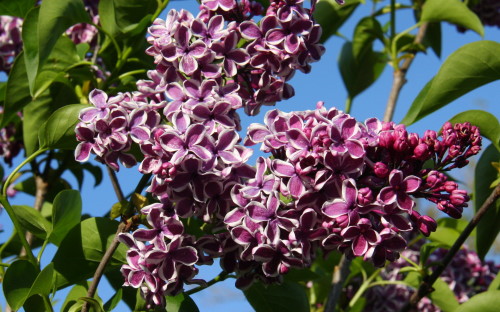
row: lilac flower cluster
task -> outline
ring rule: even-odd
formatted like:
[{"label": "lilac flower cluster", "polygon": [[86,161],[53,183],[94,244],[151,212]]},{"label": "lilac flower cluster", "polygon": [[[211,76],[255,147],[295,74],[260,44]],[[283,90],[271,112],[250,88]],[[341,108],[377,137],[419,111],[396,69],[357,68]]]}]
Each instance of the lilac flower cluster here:
[{"label": "lilac flower cluster", "polygon": [[0,16],[0,71],[3,71],[8,74],[12,66],[14,60],[16,56],[20,53],[22,49],[22,45],[21,30],[23,20],[21,18],[10,16]]},{"label": "lilac flower cluster", "polygon": [[[446,282],[455,295],[459,303],[464,303],[476,294],[486,291],[489,285],[493,280],[499,271],[500,267],[492,262],[484,262],[480,260],[477,254],[464,246],[457,254],[442,274],[440,278]],[[399,284],[379,286],[369,288],[366,294],[367,301],[371,304],[366,306],[364,311],[370,312],[383,311],[400,311],[409,300],[415,290],[407,286]],[[393,281],[400,281],[404,280],[405,274],[400,270],[408,266],[407,260],[400,259],[386,267],[381,274],[384,280]],[[418,311],[433,312],[437,312],[441,311],[429,298],[425,297],[418,304]],[[427,262],[429,264],[440,261],[444,258],[448,251],[445,249],[437,249],[430,257]],[[402,253],[405,257],[419,264],[420,252],[411,248],[406,250]]]},{"label": "lilac flower cluster", "polygon": [[120,241],[129,247],[127,254],[128,265],[124,265],[121,270],[125,278],[125,285],[141,289],[147,302],[157,305],[165,306],[165,294],[174,296],[182,291],[184,283],[190,284],[194,283],[203,284],[203,281],[192,279],[199,272],[193,265],[199,261],[197,250],[193,246],[195,237],[184,234],[184,227],[182,223],[172,210],[168,213],[161,204],[154,204],[142,210],[146,217],[152,229],[138,229],[133,234],[125,233],[119,237]]},{"label": "lilac flower cluster", "polygon": [[[307,266],[318,248],[328,251],[336,249],[350,256],[361,256],[379,266],[383,266],[386,260],[393,261],[399,257],[399,252],[405,249],[407,243],[400,234],[417,229],[426,235],[436,229],[436,222],[428,216],[422,216],[414,209],[415,203],[414,198],[425,198],[437,204],[438,208],[453,217],[459,217],[469,198],[466,192],[459,189],[457,184],[449,180],[442,172],[465,165],[468,157],[479,152],[481,139],[477,128],[466,123],[453,126],[446,122],[440,139],[435,131],[427,131],[421,139],[417,134],[407,132],[404,126],[381,122],[375,119],[369,119],[364,123],[360,123],[350,116],[335,109],[326,110],[320,102],[316,111],[285,113],[275,110],[268,112],[265,117],[266,125],[252,124],[248,130],[247,145],[262,143],[261,150],[272,153],[274,159],[259,159],[255,178],[234,189],[237,207],[226,216],[225,221],[235,241],[246,250],[252,249],[251,259],[262,263],[265,275],[272,277],[285,272],[291,267],[298,264]],[[433,169],[424,169],[424,163],[430,160],[434,163]]]},{"label": "lilac flower cluster", "polygon": [[[223,94],[227,88],[237,99],[231,103],[235,110],[243,105],[246,112],[252,115],[257,113],[262,105],[271,105],[280,100],[290,98],[294,93],[293,89],[287,82],[297,69],[306,72],[310,72],[310,63],[319,60],[325,49],[319,42],[321,31],[319,24],[313,22],[310,10],[302,7],[302,0],[296,1],[274,0],[259,24],[252,20],[253,16],[261,14],[263,9],[260,4],[246,0],[238,1],[207,0],[202,2],[200,12],[196,18],[190,12],[170,10],[165,22],[158,18],[149,30],[151,47],[145,52],[155,58],[156,69],[149,74],[153,81],[139,85],[139,89],[147,94],[151,93],[160,94],[165,92],[168,85],[177,83],[182,88],[185,81],[216,84]],[[178,104],[188,100],[170,96],[167,89],[167,95]],[[189,111],[192,107],[187,103],[182,107]]]},{"label": "lilac flower cluster", "polygon": [[[407,245],[400,233],[418,229],[427,235],[436,229],[436,221],[414,210],[414,198],[423,197],[437,204],[438,208],[458,218],[469,197],[442,172],[467,164],[467,158],[479,151],[480,137],[477,129],[469,124],[445,125],[442,136],[429,130],[422,137],[406,131],[405,126],[381,122],[374,118],[362,123],[335,109],[327,110],[320,101],[314,111],[286,113],[274,110],[265,114],[266,125],[251,124],[245,142],[247,146],[262,143],[262,150],[272,154],[273,158],[259,158],[254,169],[246,163],[253,151],[240,144],[238,108],[243,107],[248,114],[255,114],[260,107],[294,95],[286,82],[296,69],[309,72],[309,64],[321,56],[324,48],[318,44],[321,28],[311,20],[311,11],[302,7],[302,1],[274,0],[259,24],[250,19],[263,11],[259,4],[246,1],[204,0],[197,18],[186,11],[169,11],[166,21],[158,19],[149,29],[151,46],[145,51],[154,58],[156,69],[148,72],[149,79],[137,82],[138,91],[110,96],[99,90],[91,91],[89,98],[93,106],[82,110],[76,132],[79,144],[75,152],[76,160],[85,161],[94,153],[98,160],[118,171],[120,162],[127,167],[137,164],[133,151],[134,145],[139,147],[141,160],[138,171],[153,176],[148,191],[159,201],[140,210],[147,218],[147,228],[123,235],[121,239],[130,249],[127,256],[128,264],[121,268],[127,285],[139,288],[150,304],[163,305],[163,295],[176,295],[197,274],[196,265],[208,264],[218,257],[225,272],[237,274],[237,287],[247,287],[257,278],[269,283],[279,281],[290,268],[309,266],[320,248],[326,253],[337,249],[351,257],[362,256],[380,266],[387,260],[395,261]],[[182,220],[204,221],[203,234],[196,238],[186,233]],[[431,169],[423,169],[428,160],[435,164]]]}]

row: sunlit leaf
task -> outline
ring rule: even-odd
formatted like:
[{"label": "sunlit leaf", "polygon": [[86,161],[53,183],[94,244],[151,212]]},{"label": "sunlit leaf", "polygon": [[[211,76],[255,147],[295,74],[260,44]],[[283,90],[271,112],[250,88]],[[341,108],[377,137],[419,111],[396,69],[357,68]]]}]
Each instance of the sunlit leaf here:
[{"label": "sunlit leaf", "polygon": [[60,245],[61,242],[70,230],[80,222],[82,209],[82,202],[80,192],[73,190],[64,190],[56,196],[53,203],[52,216],[52,221],[53,229],[51,235],[49,236],[49,240],[56,245]]},{"label": "sunlit leaf", "polygon": [[13,208],[16,215],[23,228],[29,231],[40,238],[45,239],[46,235],[52,230],[52,226],[50,222],[43,217],[40,212],[29,206],[14,205]]},{"label": "sunlit leaf", "polygon": [[199,310],[196,304],[191,298],[191,297],[182,293],[176,296],[168,296],[166,297],[167,307],[167,312],[199,312]]},{"label": "sunlit leaf", "polygon": [[427,0],[424,5],[422,10],[421,21],[424,22],[439,22],[444,21],[470,29],[482,36],[484,36],[484,28],[478,16],[468,8],[466,4],[459,0]]},{"label": "sunlit leaf", "polygon": [[471,43],[462,47],[457,50],[446,59],[436,76],[430,81],[426,85],[420,92],[412,104],[409,110],[401,123],[408,125],[417,121],[435,111],[443,107],[465,94],[481,86],[494,81],[500,79],[500,43],[485,40]]},{"label": "sunlit leaf", "polygon": [[500,290],[496,290],[492,291],[487,291],[476,295],[469,299],[458,307],[454,312],[475,312],[479,311],[484,312],[497,312],[500,304]]},{"label": "sunlit leaf", "polygon": [[321,0],[316,3],[316,8],[313,14],[316,22],[321,25],[322,29],[322,33],[321,42],[324,42],[333,35],[336,34],[339,29],[348,19],[354,12],[356,8],[357,8],[361,1],[349,1],[344,5],[340,5],[333,0]]},{"label": "sunlit leaf", "polygon": [[55,111],[40,128],[38,133],[40,145],[40,148],[49,149],[74,149],[77,144],[75,133],[75,127],[78,122],[78,117],[80,110],[89,106],[84,104],[70,104],[72,105],[67,105]]},{"label": "sunlit leaf", "polygon": [[[56,288],[64,287],[91,277],[95,271],[105,252],[113,240],[119,223],[117,221],[97,217],[99,218],[90,218],[83,221],[75,227],[73,227],[63,240],[53,259],[56,276]],[[116,269],[126,262],[125,255],[127,248],[121,243],[107,267],[109,270]]]},{"label": "sunlit leaf", "polygon": [[348,91],[349,97],[352,99],[373,84],[379,77],[383,71],[386,65],[383,53],[375,52],[370,48],[363,51],[356,59],[353,54],[352,42],[345,42],[342,48],[338,63],[343,81]]}]

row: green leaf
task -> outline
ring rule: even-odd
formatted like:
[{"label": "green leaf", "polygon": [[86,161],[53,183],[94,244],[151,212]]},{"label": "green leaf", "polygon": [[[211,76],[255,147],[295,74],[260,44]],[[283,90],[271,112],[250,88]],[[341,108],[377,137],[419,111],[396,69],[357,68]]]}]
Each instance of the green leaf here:
[{"label": "green leaf", "polygon": [[429,241],[430,240],[433,242],[439,243],[444,245],[449,248],[450,248],[453,243],[457,240],[460,235],[460,232],[454,229],[445,227],[438,227],[436,231],[431,233],[429,237]]},{"label": "green leaf", "polygon": [[423,44],[426,46],[431,47],[434,52],[439,59],[441,57],[442,43],[442,36],[441,23],[437,22],[433,22],[435,23],[430,23],[428,24],[426,33],[423,40]]},{"label": "green leaf", "polygon": [[27,206],[13,206],[14,211],[22,226],[25,229],[42,239],[45,239],[47,234],[51,231],[52,227],[51,223],[42,216],[40,212],[31,207]]},{"label": "green leaf", "polygon": [[470,29],[482,36],[484,36],[484,28],[478,16],[468,8],[466,4],[459,0],[427,0],[422,8],[421,22],[439,22],[444,21]]},{"label": "green leaf", "polygon": [[333,0],[321,0],[316,3],[316,7],[313,13],[314,18],[317,23],[321,25],[322,31],[321,42],[324,42],[329,38],[337,33],[340,27],[345,23],[362,1],[349,1],[344,5],[340,5]]},{"label": "green leaf", "polygon": [[[474,201],[475,211],[477,212],[491,193],[490,184],[497,178],[498,172],[490,163],[500,161],[500,153],[493,145],[489,145],[483,152],[478,162],[475,170],[474,193]],[[500,200],[497,199],[491,208],[483,215],[476,228],[476,247],[478,255],[482,260],[485,257],[495,240],[500,230]]]},{"label": "green leaf", "polygon": [[245,296],[256,312],[292,311],[298,312],[305,311],[303,312],[309,311],[309,302],[304,287],[296,283],[286,281],[280,285],[271,285],[265,286],[259,282],[254,283],[251,287],[244,292]]},{"label": "green leaf", "polygon": [[53,266],[51,263],[38,274],[36,268],[29,262],[25,260],[19,260],[11,264],[6,273],[4,278],[3,285],[4,292],[8,303],[14,311],[20,308],[24,304],[26,300],[32,296],[37,295],[45,296],[49,295],[53,286]]},{"label": "green leaf", "polygon": [[5,93],[4,109],[3,114],[0,115],[1,120],[0,127],[4,127],[16,116],[17,112],[21,111],[23,107],[30,103],[32,99],[29,94],[29,90],[25,64],[24,59],[24,52],[21,52],[16,58],[11,69],[7,82]]},{"label": "green leaf", "polygon": [[37,270],[28,260],[17,260],[8,267],[3,280],[3,291],[6,299],[10,307],[15,311],[21,307],[27,298],[29,294],[32,285],[36,279],[37,275]]},{"label": "green leaf", "polygon": [[113,310],[118,304],[122,299],[123,292],[124,291],[120,288],[104,305],[103,307],[106,312],[109,312]]},{"label": "green leaf", "polygon": [[312,281],[316,280],[321,277],[321,276],[314,272],[310,269],[309,268],[305,268],[303,269],[291,269],[284,277],[287,281],[296,282],[305,282]]},{"label": "green leaf", "polygon": [[42,297],[38,295],[35,295],[30,297],[24,302],[23,307],[24,311],[35,312],[47,312],[44,301]]},{"label": "green leaf", "polygon": [[355,29],[352,43],[353,55],[355,59],[359,59],[361,56],[365,55],[367,49],[372,49],[373,43],[378,38],[383,44],[384,40],[384,33],[380,24],[374,17],[365,17],[360,20],[357,25]]},{"label": "green leaf", "polygon": [[454,293],[449,287],[447,283],[440,278],[438,278],[433,285],[434,291],[430,293],[429,297],[435,305],[439,307],[443,312],[449,312],[454,311],[459,305]]},{"label": "green leaf", "polygon": [[348,92],[350,98],[352,99],[373,84],[379,77],[383,71],[387,63],[383,59],[384,55],[378,52],[374,52],[371,48],[364,50],[358,58],[355,58],[353,54],[353,44],[350,42],[345,42],[342,48],[338,63],[342,78]]},{"label": "green leaf", "polygon": [[19,17],[23,18],[25,17],[27,13],[35,3],[37,1],[33,0],[0,0],[0,15],[16,16]]},{"label": "green leaf", "polygon": [[[68,37],[61,37],[47,61],[36,81],[36,97],[31,97],[28,81],[24,52],[19,54],[15,61],[7,82],[4,106],[4,113],[2,116],[1,126],[5,126],[21,111],[27,106],[30,106],[36,113],[40,110],[46,114],[49,105],[52,110],[72,102],[79,101],[73,90],[67,87],[63,91],[58,88],[49,88],[55,80],[63,84],[69,81],[63,76],[67,68],[74,65],[76,55],[76,51],[74,45]],[[32,117],[30,112],[24,116],[24,123],[31,125],[36,124],[36,129],[40,128],[39,119],[39,113]],[[36,139],[37,130],[34,133],[28,128],[24,135],[27,137]],[[34,143],[30,141],[28,145],[29,150]],[[46,120],[48,116],[42,119]]]},{"label": "green leaf", "polygon": [[[84,7],[82,0],[46,0],[41,3],[37,20],[32,22],[37,24],[31,28],[25,35],[23,30],[23,41],[27,41],[31,42],[29,49],[25,56],[28,70],[29,89],[34,95],[35,84],[35,80],[40,69],[51,53],[56,43],[63,33],[71,26],[78,23],[91,23],[90,18]],[[43,27],[38,27],[39,24]]]},{"label": "green leaf", "polygon": [[78,120],[79,112],[84,108],[89,106],[85,104],[70,104],[72,105],[67,105],[55,111],[40,128],[38,133],[40,145],[40,148],[49,149],[73,149],[76,147],[77,143],[74,130]]},{"label": "green leaf", "polygon": [[82,200],[79,192],[75,190],[64,190],[56,196],[53,203],[52,216],[52,220],[53,230],[49,237],[49,240],[56,245],[59,246],[61,242],[70,230],[80,222],[82,209]]},{"label": "green leaf", "polygon": [[[83,299],[91,299],[85,296],[87,296],[88,289],[90,282],[85,281],[76,285],[71,289],[66,297],[61,310],[63,312],[75,311],[80,311],[81,306],[82,307],[85,300]],[[99,309],[102,305],[102,299],[98,296],[97,291],[94,297],[96,298],[91,300],[96,304]],[[96,312],[98,310],[92,309],[91,311]]]},{"label": "green leaf", "polygon": [[35,295],[48,296],[51,292],[53,287],[54,275],[54,268],[53,263],[49,263],[38,275],[31,288],[28,297]]},{"label": "green leaf", "polygon": [[481,86],[496,80],[500,79],[500,43],[485,40],[471,43],[462,47],[457,50],[447,58],[439,70],[436,76],[430,81],[426,85],[420,92],[401,123],[408,125],[413,123],[450,103],[465,94]]},{"label": "green leaf", "polygon": [[[87,219],[83,221],[71,230],[64,238],[52,261],[54,262],[54,268],[56,272],[56,287],[61,288],[89,278],[93,275],[105,252],[113,240],[118,226],[118,222],[107,218],[96,217]],[[120,243],[107,267],[108,270],[116,269],[126,262],[125,256],[127,248]],[[78,270],[74,269],[77,266]]]},{"label": "green leaf", "polygon": [[25,149],[27,155],[30,155],[38,149],[39,145],[39,141],[38,132],[40,128],[53,112],[62,106],[79,100],[76,95],[73,88],[69,83],[69,81],[52,83],[49,88],[44,91],[41,95],[26,106],[23,110],[23,136]]},{"label": "green leaf", "polygon": [[495,278],[488,287],[488,291],[491,291],[500,290],[500,274],[497,273],[496,277]]},{"label": "green leaf", "polygon": [[[156,11],[158,2],[155,0],[101,0],[99,3],[99,12],[100,22],[104,30],[110,35],[116,38],[121,36],[128,31],[138,29],[139,32],[145,31],[147,27],[136,27],[143,24],[151,25],[151,16]],[[136,35],[139,33],[133,33],[132,35]]]},{"label": "green leaf", "polygon": [[463,112],[456,115],[450,119],[450,123],[454,124],[457,123],[469,122],[473,125],[479,127],[481,135],[485,137],[491,141],[500,152],[500,124],[498,120],[495,116],[490,113],[483,110],[469,110],[464,112]]},{"label": "green leaf", "polygon": [[496,290],[494,291],[487,291],[476,295],[471,298],[459,306],[454,312],[475,312],[479,311],[484,312],[497,312],[500,304],[500,290]]},{"label": "green leaf", "polygon": [[191,297],[182,293],[176,296],[167,296],[166,298],[167,312],[199,312],[199,310],[196,304],[191,298]]}]

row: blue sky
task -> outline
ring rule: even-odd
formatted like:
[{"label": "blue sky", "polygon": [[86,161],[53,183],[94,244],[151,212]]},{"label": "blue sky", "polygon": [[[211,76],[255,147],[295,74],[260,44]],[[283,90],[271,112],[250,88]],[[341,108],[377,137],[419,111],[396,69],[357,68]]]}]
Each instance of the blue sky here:
[{"label": "blue sky", "polygon": [[[289,100],[278,103],[277,108],[284,111],[314,109],[317,101],[323,100],[328,108],[334,106],[343,109],[347,95],[337,67],[337,58],[345,39],[333,37],[326,44],[326,52],[320,62],[312,64],[312,71],[308,76],[298,72],[291,82],[297,95]],[[443,24],[443,46],[441,60],[432,52],[418,55],[407,75],[408,82],[403,89],[395,112],[394,121],[398,122],[402,119],[413,100],[425,84],[437,71],[443,60],[459,47],[467,43],[482,40],[480,36],[470,31],[463,35],[456,31],[455,26]],[[471,109],[485,109],[500,118],[500,106],[498,94],[500,87],[499,81],[480,88],[466,95],[434,114],[423,119],[410,127],[412,132],[423,133],[427,128],[438,130],[443,123],[459,112]],[[253,310],[245,300],[243,294],[233,286],[234,280],[228,280],[192,296],[202,312],[236,310],[244,312]],[[379,80],[365,92],[355,98],[351,114],[359,120],[374,117],[382,118],[392,81],[392,68],[387,66]],[[84,201],[84,212],[96,216],[101,216],[117,201],[107,178],[98,189],[92,189],[94,181],[91,177],[86,177],[82,194]],[[356,23],[359,19],[370,14],[372,5],[361,5],[349,21],[339,30],[345,37],[351,37]],[[121,170],[118,175],[125,193],[131,192],[140,176],[136,168]],[[168,9],[174,8],[178,10],[184,8],[196,15],[199,5],[193,0],[186,1],[173,1]],[[4,232],[0,233],[0,242],[5,241],[10,235],[12,227],[6,213],[2,212],[0,216],[0,222],[3,226]],[[408,28],[413,21],[410,10],[399,16],[396,22],[398,31]],[[268,108],[264,106],[261,113],[254,117],[241,116],[243,129],[253,122],[262,122],[262,118]],[[220,272],[218,265],[201,269],[200,277],[209,280]],[[484,39],[500,40],[500,31],[496,28],[487,27]],[[99,292],[105,302],[113,294],[107,283],[102,283]],[[33,205],[33,199],[20,194],[13,201],[17,204]],[[55,247],[49,247],[44,255],[43,262],[47,265],[55,251]],[[461,178],[468,179],[470,171],[460,171]],[[62,304],[67,290],[57,296]],[[126,305],[120,305],[117,311],[127,311]],[[5,306],[4,299],[0,297],[0,303]],[[68,175],[68,180],[73,183],[74,179]],[[250,162],[255,160],[255,155]]]}]

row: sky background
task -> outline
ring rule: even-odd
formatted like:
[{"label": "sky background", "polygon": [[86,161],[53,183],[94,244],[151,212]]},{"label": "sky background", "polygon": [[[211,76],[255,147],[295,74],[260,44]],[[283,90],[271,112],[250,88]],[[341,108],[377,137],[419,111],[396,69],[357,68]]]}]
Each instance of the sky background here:
[{"label": "sky background", "polygon": [[[325,43],[326,51],[320,62],[312,64],[312,73],[305,75],[298,72],[290,82],[295,90],[295,97],[277,104],[276,108],[287,112],[292,111],[314,109],[317,101],[323,100],[327,108],[334,106],[342,110],[347,96],[338,68],[337,61],[340,50],[345,40],[340,37],[332,37]],[[442,55],[440,59],[430,50],[427,55],[418,54],[407,75],[407,83],[402,90],[394,116],[394,121],[400,122],[416,96],[422,88],[437,72],[443,60],[459,47],[471,42],[484,39],[470,30],[464,34],[457,32],[455,26],[442,23],[443,34]],[[497,81],[476,90],[462,97],[446,107],[412,125],[408,130],[421,134],[427,129],[439,130],[442,124],[458,113],[470,109],[484,109],[500,118],[500,107],[499,98],[500,82]],[[201,312],[222,311],[234,311],[245,312],[253,310],[244,298],[243,293],[234,287],[234,280],[226,280],[192,296]],[[382,118],[392,82],[392,68],[388,65],[384,72],[376,83],[354,99],[351,115],[361,121],[371,117]],[[86,175],[82,192],[83,204],[83,211],[93,216],[103,216],[117,200],[105,173],[103,182],[97,189],[93,188],[93,178]],[[347,23],[340,29],[340,33],[348,38],[352,36],[355,25],[361,18],[370,15],[372,7],[371,2],[366,5],[361,5]],[[133,190],[140,176],[136,168],[123,169],[117,174],[125,194]],[[169,9],[186,9],[197,15],[198,5],[195,0],[172,1],[163,17]],[[413,25],[412,11],[408,11],[398,15],[396,22],[398,32]],[[4,230],[0,235],[0,242],[4,242],[10,236],[12,226],[6,212],[1,212],[0,220]],[[256,122],[262,123],[264,114],[272,107],[263,107],[259,115],[252,117],[241,115],[243,129],[247,128],[249,124]],[[221,270],[217,263],[210,267],[200,267],[200,277],[209,280],[219,274]],[[99,288],[99,293],[105,302],[112,296],[113,291],[104,279]],[[484,40],[500,41],[500,31],[496,28],[486,27]],[[11,201],[18,205],[33,205],[33,198],[19,194]],[[50,245],[45,252],[42,261],[43,266],[50,262],[56,249]],[[472,176],[469,168],[454,175],[460,180],[470,180]],[[69,288],[58,293],[59,304],[54,307],[58,312]],[[126,305],[121,303],[115,311],[128,311]],[[74,178],[70,175],[63,177],[76,186]],[[256,152],[249,163],[254,163],[260,152]],[[0,294],[0,304],[5,307],[5,300]],[[383,20],[382,24],[388,21],[388,16]],[[4,165],[7,175],[10,170]],[[20,160],[19,156],[15,162],[15,166]],[[384,6],[390,1],[383,1]],[[240,136],[245,135],[244,129]]]}]

